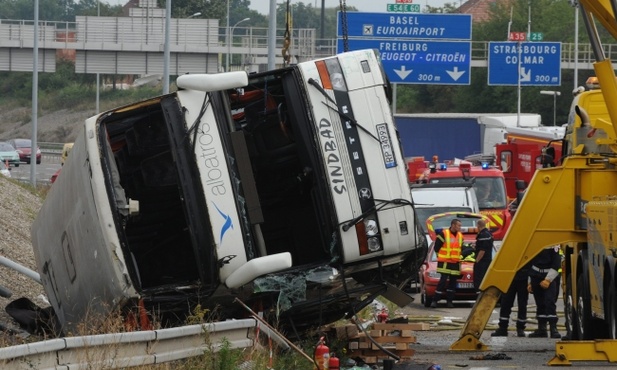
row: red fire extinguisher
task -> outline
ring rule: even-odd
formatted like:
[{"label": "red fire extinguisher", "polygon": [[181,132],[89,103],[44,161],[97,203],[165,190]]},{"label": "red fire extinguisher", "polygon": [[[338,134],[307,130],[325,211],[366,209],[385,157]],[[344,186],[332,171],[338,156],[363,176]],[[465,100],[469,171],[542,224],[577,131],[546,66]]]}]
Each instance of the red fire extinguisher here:
[{"label": "red fire extinguisher", "polygon": [[389,315],[386,309],[384,307],[379,314],[377,316],[378,322],[383,323],[385,323],[387,320]]},{"label": "red fire extinguisher", "polygon": [[340,362],[339,358],[336,357],[335,353],[331,353],[330,356],[328,363],[329,367],[328,365],[329,370],[340,370]]},{"label": "red fire extinguisher", "polygon": [[324,337],[321,337],[315,350],[314,355],[314,359],[317,366],[317,370],[329,370],[329,348],[325,344]]}]

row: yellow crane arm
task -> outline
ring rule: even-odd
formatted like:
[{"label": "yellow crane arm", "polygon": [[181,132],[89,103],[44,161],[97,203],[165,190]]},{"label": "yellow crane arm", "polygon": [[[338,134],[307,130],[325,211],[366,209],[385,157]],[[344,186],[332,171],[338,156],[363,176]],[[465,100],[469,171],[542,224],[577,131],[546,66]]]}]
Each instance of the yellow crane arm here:
[{"label": "yellow crane arm", "polygon": [[617,40],[617,21],[615,18],[615,9],[617,9],[617,0],[579,0],[585,26],[590,39],[590,43],[596,59],[594,65],[594,69],[599,80],[610,118],[612,122],[590,122],[591,126],[602,129],[607,135],[606,143],[612,146],[614,150],[617,139],[616,131],[613,124],[617,121],[617,105],[609,102],[617,102],[617,83],[611,61],[605,57],[604,53],[594,20],[598,20],[612,36]]},{"label": "yellow crane arm", "polygon": [[486,350],[487,348],[479,339],[502,292],[506,292],[516,272],[546,247],[569,242],[582,242],[586,240],[586,233],[580,230],[575,193],[577,180],[576,175],[577,169],[590,167],[584,158],[571,158],[566,159],[562,167],[548,168],[536,171],[499,251],[492,262],[480,288],[482,292],[474,306],[458,340],[451,346],[450,350]]},{"label": "yellow crane arm", "polygon": [[592,14],[604,27],[616,40],[617,38],[617,21],[614,16],[614,14],[611,3],[612,3],[612,0],[578,0],[579,6],[581,6],[583,13]]}]

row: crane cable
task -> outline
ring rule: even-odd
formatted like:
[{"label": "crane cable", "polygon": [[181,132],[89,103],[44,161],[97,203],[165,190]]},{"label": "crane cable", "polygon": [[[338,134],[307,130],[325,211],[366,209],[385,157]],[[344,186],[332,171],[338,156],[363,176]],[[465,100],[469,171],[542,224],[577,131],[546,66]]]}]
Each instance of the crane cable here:
[{"label": "crane cable", "polygon": [[347,13],[346,10],[346,0],[340,0],[341,22],[342,33],[343,39],[343,49],[344,53],[349,51],[348,32]]},{"label": "crane cable", "polygon": [[288,66],[290,62],[291,56],[289,53],[289,49],[291,42],[290,27],[291,29],[291,21],[290,0],[287,0],[286,21],[286,27],[284,35],[284,39],[282,51],[283,61],[283,67]]}]

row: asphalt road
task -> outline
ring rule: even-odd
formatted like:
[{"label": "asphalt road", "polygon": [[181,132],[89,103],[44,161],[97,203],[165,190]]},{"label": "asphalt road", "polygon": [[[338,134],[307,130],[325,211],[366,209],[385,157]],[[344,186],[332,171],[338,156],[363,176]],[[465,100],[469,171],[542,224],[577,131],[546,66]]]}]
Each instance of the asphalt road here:
[{"label": "asphalt road", "polygon": [[[481,341],[489,347],[489,351],[484,352],[466,351],[459,352],[449,351],[450,346],[460,337],[460,331],[469,315],[474,301],[455,302],[455,308],[446,308],[443,301],[434,309],[424,307],[420,302],[419,294],[414,294],[415,301],[399,311],[407,315],[412,322],[428,322],[432,325],[429,331],[415,331],[417,342],[411,346],[416,351],[410,362],[396,364],[394,369],[399,370],[429,369],[433,364],[438,365],[443,369],[472,369],[476,370],[503,369],[534,369],[549,368],[547,364],[555,355],[555,346],[559,339],[541,338],[520,338],[516,336],[513,319],[516,318],[516,302],[511,319],[509,337],[491,337],[491,333],[497,328],[499,308],[494,309],[488,324],[481,337]],[[615,368],[616,364],[605,362],[589,362],[573,362],[571,368],[576,369],[598,369]],[[535,318],[535,302],[531,296],[528,308],[528,324],[526,330],[527,334],[536,329],[537,325]],[[563,302],[558,300],[559,330],[563,336],[566,332],[564,327],[563,308]],[[479,356],[492,357],[499,357],[503,354],[512,359],[471,359]]]},{"label": "asphalt road", "polygon": [[[61,167],[60,160],[62,158],[58,155],[44,155],[41,160],[41,163],[35,166],[36,172],[37,184],[49,184],[51,176]],[[31,182],[31,164],[21,163],[19,167],[11,167],[11,177],[20,181],[27,182]]]}]

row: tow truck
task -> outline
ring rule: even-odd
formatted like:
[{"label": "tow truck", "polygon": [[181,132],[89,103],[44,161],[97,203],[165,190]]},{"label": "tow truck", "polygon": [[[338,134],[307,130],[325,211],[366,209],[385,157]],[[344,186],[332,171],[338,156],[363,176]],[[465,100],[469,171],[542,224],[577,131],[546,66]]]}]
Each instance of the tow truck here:
[{"label": "tow truck", "polygon": [[590,113],[585,108],[594,109],[592,105],[575,107],[578,119],[567,127],[563,161],[555,167],[538,169],[535,173],[523,197],[500,251],[494,259],[480,287],[481,292],[458,339],[449,348],[454,351],[476,351],[489,349],[480,339],[487,322],[502,292],[507,290],[516,272],[545,247],[558,244],[563,248],[565,256],[562,275],[566,285],[564,295],[566,316],[573,341],[557,341],[555,357],[549,361],[549,365],[569,365],[573,361],[602,361],[617,362],[617,249],[614,234],[617,230],[615,185],[617,181],[617,135],[613,122],[617,122],[617,82],[611,61],[605,57],[595,24],[598,20],[613,37],[617,39],[616,0],[579,0],[578,2],[596,60],[594,68],[601,85],[609,120]]}]

